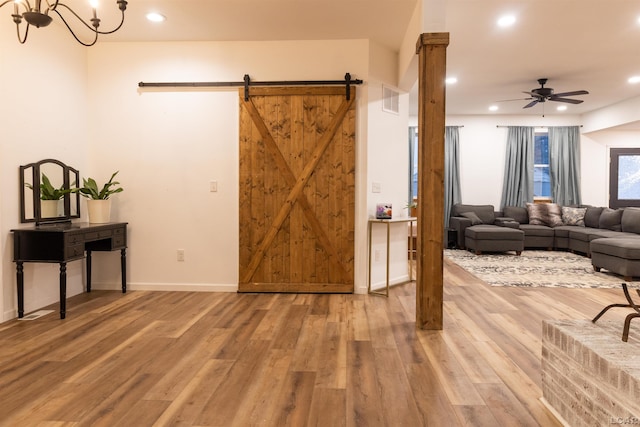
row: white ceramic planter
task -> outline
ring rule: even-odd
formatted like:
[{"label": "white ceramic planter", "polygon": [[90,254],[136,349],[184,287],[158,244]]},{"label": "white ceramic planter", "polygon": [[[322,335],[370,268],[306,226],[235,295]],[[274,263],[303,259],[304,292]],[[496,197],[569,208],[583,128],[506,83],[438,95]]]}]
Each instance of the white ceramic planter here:
[{"label": "white ceramic planter", "polygon": [[90,223],[106,223],[110,222],[111,199],[103,200],[93,200],[89,199],[87,202],[88,219]]},{"label": "white ceramic planter", "polygon": [[41,200],[40,202],[41,214],[41,218],[56,218],[62,215],[61,210],[62,204],[62,200]]}]

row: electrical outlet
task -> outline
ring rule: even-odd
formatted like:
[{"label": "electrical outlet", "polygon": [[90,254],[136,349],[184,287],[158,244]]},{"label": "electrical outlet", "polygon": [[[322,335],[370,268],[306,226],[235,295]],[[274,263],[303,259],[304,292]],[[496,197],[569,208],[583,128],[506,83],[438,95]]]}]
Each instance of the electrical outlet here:
[{"label": "electrical outlet", "polygon": [[380,193],[381,191],[381,183],[377,182],[373,182],[372,185],[372,193]]},{"label": "electrical outlet", "polygon": [[218,190],[218,185],[217,181],[210,181],[210,192],[217,192]]},{"label": "electrical outlet", "polygon": [[184,249],[178,249],[177,252],[177,261],[179,261],[181,262],[185,260],[185,253]]},{"label": "electrical outlet", "polygon": [[374,260],[375,262],[379,262],[380,260],[380,250],[376,249],[374,252]]}]

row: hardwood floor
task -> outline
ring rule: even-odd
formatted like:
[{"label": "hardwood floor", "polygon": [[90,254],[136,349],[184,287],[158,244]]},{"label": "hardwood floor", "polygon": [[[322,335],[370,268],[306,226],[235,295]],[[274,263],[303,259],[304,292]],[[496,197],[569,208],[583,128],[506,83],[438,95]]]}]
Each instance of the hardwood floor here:
[{"label": "hardwood floor", "polygon": [[[423,331],[415,329],[415,284],[393,287],[389,298],[364,295],[258,294],[172,292],[93,292],[68,299],[66,320],[58,320],[57,312],[32,321],[12,321],[0,324],[0,426],[285,426],[421,426],[560,426],[541,402],[540,366],[542,318],[592,318],[606,303],[621,302],[621,291],[608,289],[492,288],[445,259],[445,322],[443,331]],[[609,318],[624,318],[613,310]]]}]

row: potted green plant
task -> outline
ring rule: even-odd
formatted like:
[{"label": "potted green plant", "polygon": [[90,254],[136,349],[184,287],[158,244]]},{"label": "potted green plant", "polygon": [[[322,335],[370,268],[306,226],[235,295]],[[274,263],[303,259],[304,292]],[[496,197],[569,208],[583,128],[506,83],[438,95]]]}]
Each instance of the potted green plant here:
[{"label": "potted green plant", "polygon": [[415,199],[412,201],[407,203],[406,208],[408,211],[410,217],[417,217],[417,202]]},{"label": "potted green plant", "polygon": [[[59,216],[60,201],[66,194],[70,194],[78,191],[78,188],[64,188],[64,184],[59,188],[54,187],[49,178],[43,172],[42,174],[41,182],[39,186],[40,190],[40,199],[41,217],[46,218],[50,218]],[[27,182],[25,186],[33,191],[33,186]],[[71,185],[75,185],[75,181],[74,183]]]},{"label": "potted green plant", "polygon": [[116,193],[122,192],[123,188],[119,187],[120,183],[113,180],[119,171],[115,171],[111,176],[109,180],[100,188],[94,178],[83,178],[83,186],[79,188],[80,194],[87,199],[87,205],[90,223],[105,223],[110,221],[111,200],[110,196]]}]

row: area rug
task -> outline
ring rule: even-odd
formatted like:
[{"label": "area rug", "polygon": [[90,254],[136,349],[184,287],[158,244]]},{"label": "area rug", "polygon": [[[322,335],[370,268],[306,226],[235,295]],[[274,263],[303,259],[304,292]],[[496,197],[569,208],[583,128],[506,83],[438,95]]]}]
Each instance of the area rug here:
[{"label": "area rug", "polygon": [[[569,252],[555,251],[545,251],[525,250],[519,257],[515,253],[485,254],[478,255],[465,250],[452,250],[446,249],[443,255],[480,279],[493,286],[544,287],[589,288],[619,288],[624,281],[622,277],[605,272],[594,272],[590,258]],[[637,287],[635,282],[631,282],[629,287]]]}]

